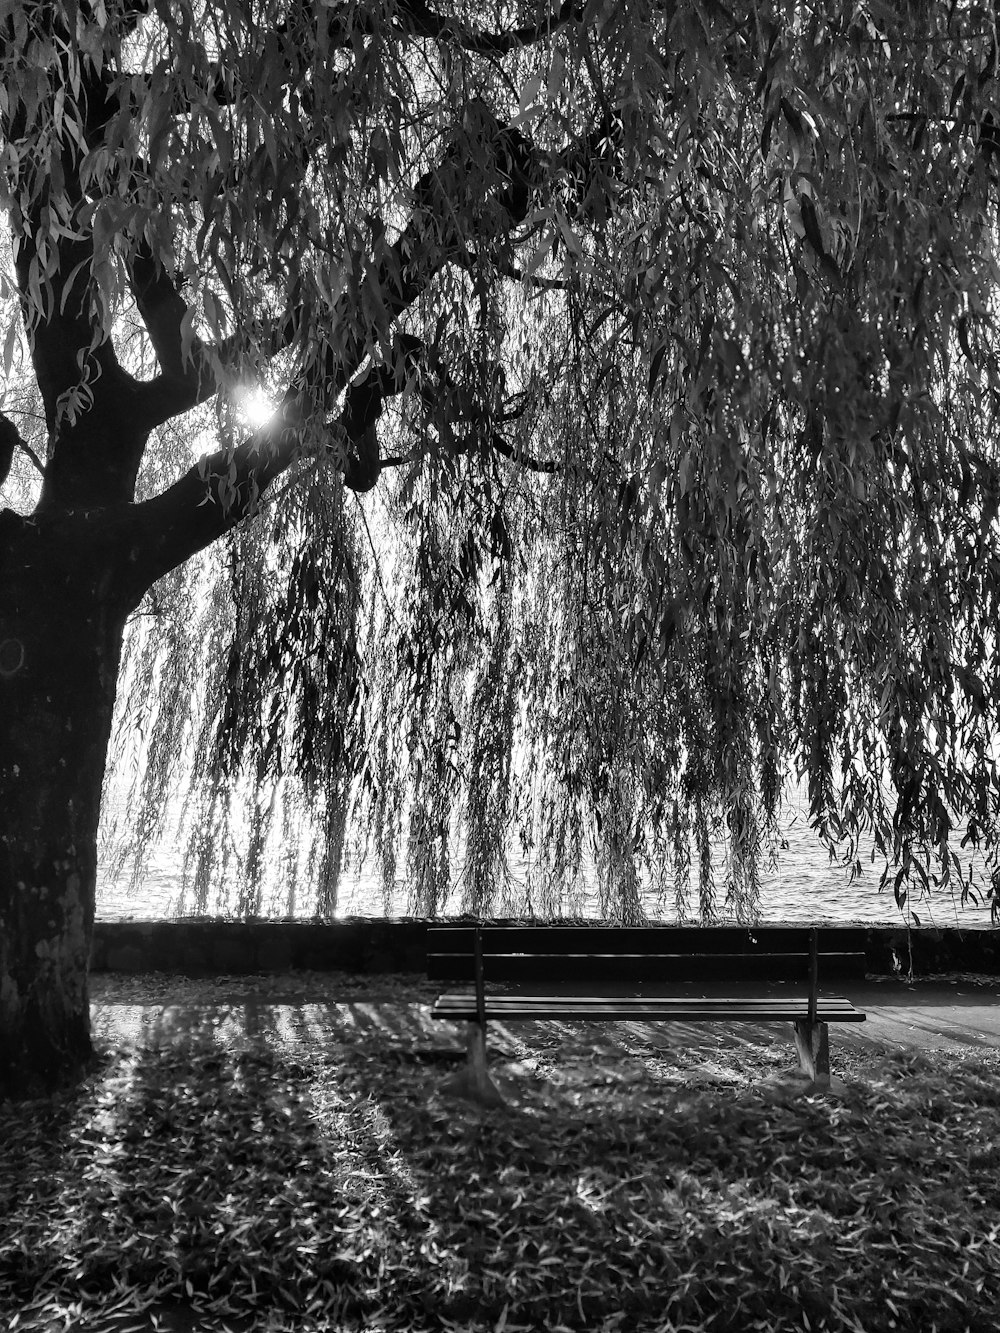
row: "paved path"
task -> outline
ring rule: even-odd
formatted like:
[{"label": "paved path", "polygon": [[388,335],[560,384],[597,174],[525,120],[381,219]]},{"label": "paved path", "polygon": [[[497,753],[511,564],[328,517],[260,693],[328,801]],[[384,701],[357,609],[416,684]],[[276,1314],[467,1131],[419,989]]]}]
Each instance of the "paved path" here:
[{"label": "paved path", "polygon": [[985,979],[978,983],[968,980],[918,982],[912,988],[896,982],[844,988],[848,997],[867,1014],[866,1023],[852,1026],[851,1032],[860,1040],[891,1045],[912,1044],[925,1049],[948,1049],[958,1047],[981,1047],[1000,1048],[1000,978]]},{"label": "paved path", "polygon": [[[95,1034],[113,1041],[134,1039],[152,1026],[164,1037],[204,1023],[226,1030],[234,1037],[268,1030],[294,1042],[322,1041],[339,1022],[365,1027],[404,1042],[441,1047],[460,1040],[457,1028],[429,1020],[429,1003],[435,990],[423,977],[349,977],[312,973],[263,978],[234,977],[201,981],[158,977],[131,979],[120,984],[95,976],[93,1013]],[[833,1037],[838,1047],[889,1050],[909,1045],[926,1050],[1000,1049],[1000,978],[957,977],[920,981],[910,987],[898,980],[874,981],[841,989],[868,1016],[864,1023],[837,1025]],[[601,1029],[627,1028],[634,1040],[647,1037],[654,1048],[715,1047],[780,1031],[783,1042],[787,1024],[633,1024],[594,1024]],[[554,1025],[516,1024],[509,1031],[494,1023],[495,1035],[517,1042]]]}]

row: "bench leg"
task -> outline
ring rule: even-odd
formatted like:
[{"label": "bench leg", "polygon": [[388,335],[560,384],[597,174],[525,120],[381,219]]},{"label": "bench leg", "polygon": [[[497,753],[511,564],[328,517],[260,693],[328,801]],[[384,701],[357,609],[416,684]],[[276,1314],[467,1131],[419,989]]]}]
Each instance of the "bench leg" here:
[{"label": "bench leg", "polygon": [[505,1100],[490,1076],[487,1067],[485,1026],[471,1021],[467,1026],[467,1060],[465,1068],[446,1079],[441,1088],[447,1094],[464,1097],[486,1106],[496,1106],[505,1105]]},{"label": "bench leg", "polygon": [[807,1020],[796,1020],[795,1025],[795,1040],[801,1068],[817,1084],[828,1086],[830,1082],[828,1024],[820,1022],[810,1024]]}]

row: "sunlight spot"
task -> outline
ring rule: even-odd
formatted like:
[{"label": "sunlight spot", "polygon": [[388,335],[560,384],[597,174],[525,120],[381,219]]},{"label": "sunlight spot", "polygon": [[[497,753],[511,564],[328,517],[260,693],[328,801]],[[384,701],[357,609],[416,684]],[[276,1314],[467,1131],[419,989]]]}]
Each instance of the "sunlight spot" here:
[{"label": "sunlight spot", "polygon": [[277,405],[261,386],[240,386],[233,392],[233,403],[240,418],[250,427],[255,430],[265,426],[277,411]]}]

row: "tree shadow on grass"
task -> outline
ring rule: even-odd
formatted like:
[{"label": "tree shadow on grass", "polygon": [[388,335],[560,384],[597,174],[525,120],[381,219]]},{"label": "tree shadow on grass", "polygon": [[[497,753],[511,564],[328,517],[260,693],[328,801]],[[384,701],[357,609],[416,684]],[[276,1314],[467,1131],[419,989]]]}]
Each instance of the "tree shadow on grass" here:
[{"label": "tree shadow on grass", "polygon": [[[14,1199],[10,1226],[22,1228],[23,1245],[9,1248],[0,1299],[28,1328],[76,1309],[81,1329],[161,1328],[174,1329],[248,1327],[254,1314],[300,1326],[310,1310],[332,1327],[357,1323],[367,1314],[401,1210],[399,1199],[390,1200],[380,1162],[377,1117],[359,1109],[328,1066],[317,1079],[258,1010],[235,1022],[231,1013],[189,1013],[183,1027],[172,1021],[152,1023],[133,1051],[118,1053],[91,1088],[80,1090],[60,1141],[36,1150],[50,1177],[44,1198]],[[21,1123],[20,1140],[35,1145],[35,1125]]]},{"label": "tree shadow on grass", "polygon": [[[752,1029],[698,1051],[682,1084],[662,1076],[690,1056],[664,1042],[661,1026],[615,1025],[598,1033],[599,1052],[576,1025],[537,1025],[545,1067],[525,1068],[524,1051],[503,1031],[491,1066],[512,1102],[499,1111],[441,1097],[427,1071],[389,1041],[373,1061],[362,1020],[338,1028],[344,1077],[364,1078],[408,1167],[436,1263],[402,1265],[418,1282],[411,1298],[453,1320],[509,1318],[531,1327],[599,1328],[622,1318],[631,1328],[780,1329],[823,1328],[993,1329],[997,1324],[999,1266],[987,1243],[976,1248],[975,1276],[956,1270],[954,1228],[985,1238],[993,1226],[989,1187],[980,1174],[989,1137],[1000,1125],[997,1103],[982,1072],[955,1062],[953,1073],[910,1056],[888,1062],[871,1084],[854,1083],[843,1102],[813,1098],[777,1103],[759,1095],[759,1080],[788,1057],[786,1032],[764,1041]],[[914,1181],[914,1155],[921,1160],[920,1185]]]},{"label": "tree shadow on grass", "polygon": [[108,1052],[99,1054],[85,1080],[48,1096],[16,1101],[0,1101],[0,1313],[16,1313],[19,1293],[30,1293],[51,1254],[62,1242],[70,1220],[53,1222],[59,1215],[66,1163],[86,1150],[95,1133],[92,1123],[94,1089],[109,1073],[114,1061]]},{"label": "tree shadow on grass", "polygon": [[[886,1327],[993,1329],[998,1323],[996,1265],[979,1239],[995,1224],[991,1187],[1000,1132],[1000,1098],[969,1070],[900,1063],[842,1103],[769,1104],[754,1092],[749,1076],[788,1054],[783,1043],[702,1048],[692,1057],[662,1042],[662,1029],[538,1025],[496,1033],[495,1064],[512,1104],[489,1114],[439,1095],[440,1075],[461,1051],[460,1030],[430,1023],[421,1007],[357,1004],[166,1009],[80,1093],[51,1143],[43,1117],[17,1125],[19,1141],[51,1174],[43,1199],[20,1197],[9,1225],[25,1227],[30,1268],[7,1269],[0,1299],[21,1313],[23,1328],[71,1327],[96,1333],[344,1329],[628,1328],[771,1329]],[[955,1264],[960,1232],[964,1270]]]}]

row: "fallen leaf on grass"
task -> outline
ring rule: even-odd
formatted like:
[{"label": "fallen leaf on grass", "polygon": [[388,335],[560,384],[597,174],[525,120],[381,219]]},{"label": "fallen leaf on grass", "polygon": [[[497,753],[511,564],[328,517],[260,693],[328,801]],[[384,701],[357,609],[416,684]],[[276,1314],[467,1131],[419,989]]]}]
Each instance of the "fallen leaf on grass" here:
[{"label": "fallen leaf on grass", "polygon": [[[199,1022],[163,1043],[152,1030],[130,1050],[113,1051],[85,1086],[50,1103],[0,1108],[0,1311],[20,1308],[43,1318],[77,1306],[82,1327],[101,1329],[116,1312],[191,1308],[213,1330],[267,1308],[276,1328],[488,1329],[506,1315],[506,1331],[521,1327],[614,1328],[708,1327],[723,1294],[732,1328],[802,1329],[804,1311],[814,1327],[884,1329],[889,1296],[911,1327],[961,1327],[962,1309],[974,1310],[984,1329],[1000,1324],[994,1185],[1000,1136],[1000,1061],[935,1057],[856,1060],[839,1099],[798,1095],[787,1104],[770,1103],[752,1090],[775,1073],[775,1053],[746,1043],[725,1052],[640,1052],[624,1059],[609,1025],[595,1055],[584,1029],[571,1029],[543,1051],[519,1037],[514,1060],[500,1067],[517,1100],[497,1114],[457,1109],[437,1098],[435,1066],[407,1056],[424,1028],[403,1009],[395,1026],[355,1023],[349,1006],[265,1007],[256,1033]],[[810,1292],[835,1288],[838,1305],[811,1303]],[[546,1073],[544,1084],[523,1074],[531,1058]]]}]

